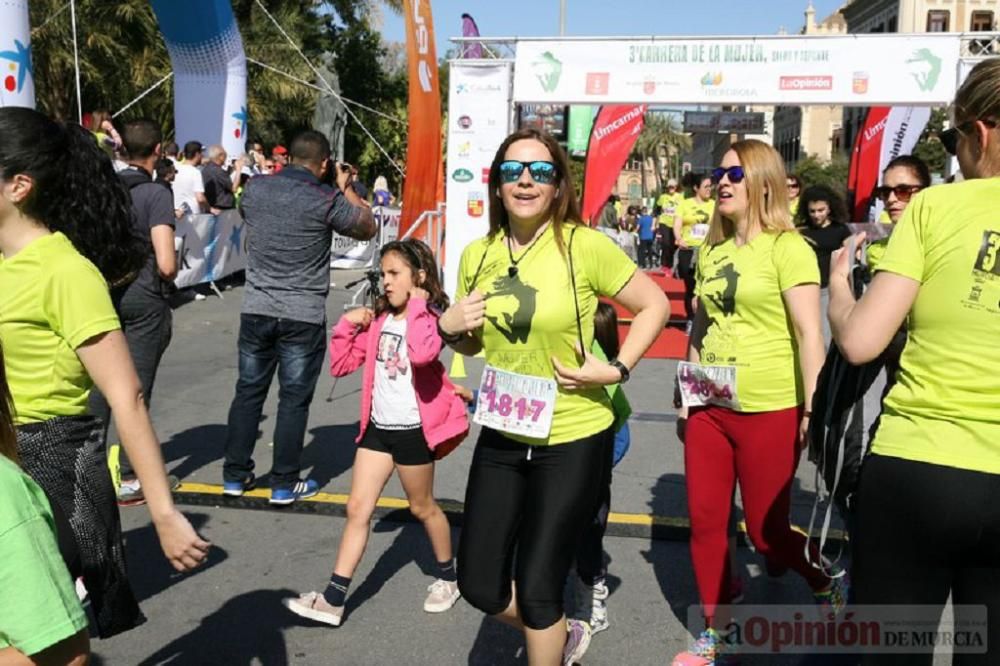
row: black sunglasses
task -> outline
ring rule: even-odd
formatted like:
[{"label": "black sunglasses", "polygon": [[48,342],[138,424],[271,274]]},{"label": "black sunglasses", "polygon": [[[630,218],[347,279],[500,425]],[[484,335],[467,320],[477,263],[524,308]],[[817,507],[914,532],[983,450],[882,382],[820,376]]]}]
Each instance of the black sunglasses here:
[{"label": "black sunglasses", "polygon": [[[947,152],[954,157],[957,153],[957,148],[958,140],[960,135],[968,134],[973,128],[978,120],[970,120],[950,128],[944,131],[939,134],[939,139]],[[982,122],[985,126],[991,129],[996,128],[998,124],[996,121],[985,119],[979,119],[978,122]]]},{"label": "black sunglasses", "polygon": [[557,170],[554,163],[547,161],[537,161],[525,162],[513,160],[505,160],[499,164],[499,173],[501,182],[507,184],[517,182],[526,168],[532,178],[537,184],[549,185],[555,182],[557,175]]},{"label": "black sunglasses", "polygon": [[745,170],[740,166],[734,166],[726,168],[724,167],[719,167],[713,170],[711,174],[711,180],[713,184],[718,185],[724,176],[728,176],[729,181],[734,184],[742,181],[745,177]]},{"label": "black sunglasses", "polygon": [[875,196],[887,203],[890,194],[894,193],[899,201],[904,202],[908,202],[914,194],[923,188],[918,185],[899,185],[894,187],[882,186],[876,188],[874,192]]}]

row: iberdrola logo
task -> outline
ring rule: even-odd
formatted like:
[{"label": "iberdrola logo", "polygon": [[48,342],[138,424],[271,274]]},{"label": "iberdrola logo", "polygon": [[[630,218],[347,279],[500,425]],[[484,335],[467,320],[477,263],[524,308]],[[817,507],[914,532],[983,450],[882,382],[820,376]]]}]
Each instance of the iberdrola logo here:
[{"label": "iberdrola logo", "polygon": [[921,48],[914,52],[907,63],[913,65],[917,65],[911,73],[921,91],[929,92],[934,90],[938,82],[941,73],[942,65],[942,60],[931,52],[929,48]]},{"label": "iberdrola logo", "polygon": [[0,51],[0,59],[9,60],[8,68],[11,73],[3,78],[3,87],[9,92],[21,93],[28,75],[32,75],[32,63],[30,46],[25,46],[20,40],[14,39],[14,50]]},{"label": "iberdrola logo", "polygon": [[554,92],[558,85],[561,77],[562,69],[562,62],[555,57],[551,52],[547,51],[540,55],[538,59],[532,65],[534,72],[544,91],[549,93]]}]

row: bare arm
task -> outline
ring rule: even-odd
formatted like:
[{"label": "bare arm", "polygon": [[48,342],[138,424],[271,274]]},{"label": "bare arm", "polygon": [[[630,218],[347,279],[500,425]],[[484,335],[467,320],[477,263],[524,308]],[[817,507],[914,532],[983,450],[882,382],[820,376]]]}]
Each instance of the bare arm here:
[{"label": "bare arm", "polygon": [[675,236],[675,241],[678,247],[686,250],[687,246],[682,239],[683,235],[683,218],[678,214],[674,216],[673,228]]},{"label": "bare arm", "polygon": [[825,358],[825,348],[820,320],[820,287],[816,284],[802,284],[788,289],[782,293],[783,299],[791,320],[798,345],[800,370],[803,384],[806,409],[810,410],[818,376]]},{"label": "bare arm", "polygon": [[174,229],[168,225],[158,225],[151,228],[151,238],[157,266],[160,275],[164,280],[171,281],[176,278],[177,270]]},{"label": "bare arm", "polygon": [[196,200],[198,203],[200,208],[200,212],[206,212],[210,210],[210,206],[204,193],[202,192],[196,192],[195,195]]},{"label": "bare arm", "polygon": [[847,250],[841,249],[834,254],[831,260],[829,319],[834,339],[846,359],[853,364],[863,364],[875,359],[889,344],[895,334],[903,324],[918,295],[920,283],[911,278],[888,272],[878,272],[859,302],[855,301],[847,278],[850,268],[850,258]]},{"label": "bare arm", "polygon": [[171,564],[179,571],[191,570],[203,562],[210,544],[198,537],[188,521],[175,507],[171,496],[159,443],[149,418],[142,392],[123,333],[118,330],[96,336],[77,348],[77,354],[92,379],[107,400],[113,412],[115,424],[125,449],[140,481],[164,552]]}]

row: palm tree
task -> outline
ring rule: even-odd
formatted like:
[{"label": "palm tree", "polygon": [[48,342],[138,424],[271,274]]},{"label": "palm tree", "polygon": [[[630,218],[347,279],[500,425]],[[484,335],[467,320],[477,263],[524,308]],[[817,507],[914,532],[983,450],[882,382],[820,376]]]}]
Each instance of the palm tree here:
[{"label": "palm tree", "polygon": [[643,130],[636,142],[633,152],[640,159],[643,166],[641,172],[643,197],[649,195],[646,168],[650,163],[654,174],[656,191],[663,192],[663,174],[673,162],[672,158],[691,149],[691,137],[684,134],[673,117],[663,113],[649,112],[645,116],[645,122]]}]

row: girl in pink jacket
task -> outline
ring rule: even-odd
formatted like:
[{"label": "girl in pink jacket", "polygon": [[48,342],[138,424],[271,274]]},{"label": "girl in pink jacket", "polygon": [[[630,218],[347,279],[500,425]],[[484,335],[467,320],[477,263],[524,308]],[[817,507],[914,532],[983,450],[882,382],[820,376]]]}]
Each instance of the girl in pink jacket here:
[{"label": "girl in pink jacket", "polygon": [[438,315],[449,303],[440,283],[438,270],[430,249],[419,240],[389,242],[381,249],[381,270],[384,292],[376,301],[374,311],[363,307],[346,313],[334,327],[330,345],[331,374],[341,378],[363,367],[360,427],[345,526],[331,579],[324,592],[311,592],[284,601],[285,606],[300,616],[339,627],[342,620],[347,590],[368,542],[370,522],[378,499],[395,468],[406,494],[412,514],[425,525],[439,569],[437,578],[429,587],[423,610],[434,613],[449,611],[458,598],[449,522],[433,497],[434,462],[455,448],[468,434],[467,409],[438,358],[443,345],[437,326]]}]

